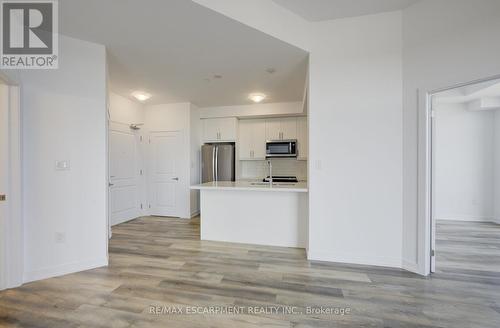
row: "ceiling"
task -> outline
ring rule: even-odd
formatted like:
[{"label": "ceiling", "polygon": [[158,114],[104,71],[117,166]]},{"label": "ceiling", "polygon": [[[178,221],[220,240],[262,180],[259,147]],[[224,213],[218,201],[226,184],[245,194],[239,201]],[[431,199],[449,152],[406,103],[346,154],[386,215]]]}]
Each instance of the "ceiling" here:
[{"label": "ceiling", "polygon": [[[183,0],[65,0],[59,2],[60,20],[60,33],[76,38],[105,45],[109,56],[110,87],[113,92],[129,97],[133,90],[143,90],[153,95],[148,104],[183,102],[189,101],[201,107],[246,104],[251,102],[246,98],[250,92],[261,92],[268,95],[267,102],[301,101],[303,97],[307,66],[307,52],[272,37],[208,9],[191,1]],[[275,69],[274,73],[266,72],[270,68]]]},{"label": "ceiling", "polygon": [[478,83],[457,88],[441,92],[436,95],[433,100],[435,105],[446,104],[468,104],[470,110],[493,109],[498,109],[500,102],[500,79]]},{"label": "ceiling", "polygon": [[401,10],[421,0],[273,0],[274,2],[298,15],[307,20],[312,22],[367,15],[400,10]]},{"label": "ceiling", "polygon": [[493,80],[479,83],[456,88],[438,93],[434,98],[440,103],[463,103],[478,99],[485,97],[500,97],[500,79],[495,79],[497,80]]}]

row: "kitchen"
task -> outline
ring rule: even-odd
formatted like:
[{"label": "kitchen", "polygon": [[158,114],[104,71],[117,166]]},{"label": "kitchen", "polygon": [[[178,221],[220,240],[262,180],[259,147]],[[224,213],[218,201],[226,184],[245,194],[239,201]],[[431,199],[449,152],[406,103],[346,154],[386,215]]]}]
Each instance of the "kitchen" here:
[{"label": "kitchen", "polygon": [[201,158],[202,184],[191,185],[191,190],[200,190],[201,232],[201,239],[263,245],[307,248],[307,223],[308,201],[307,174],[308,140],[307,135],[307,117],[299,114],[266,118],[245,115],[238,117],[206,118],[201,120],[202,137]]}]

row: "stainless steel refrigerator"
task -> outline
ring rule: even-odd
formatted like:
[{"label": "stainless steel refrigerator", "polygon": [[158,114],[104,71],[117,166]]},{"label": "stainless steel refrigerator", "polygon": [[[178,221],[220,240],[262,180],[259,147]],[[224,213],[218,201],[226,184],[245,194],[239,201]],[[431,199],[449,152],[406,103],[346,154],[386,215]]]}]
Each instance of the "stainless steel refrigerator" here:
[{"label": "stainless steel refrigerator", "polygon": [[235,145],[232,143],[221,143],[219,144],[205,144],[201,147],[202,167],[202,182],[223,181],[235,181]]}]

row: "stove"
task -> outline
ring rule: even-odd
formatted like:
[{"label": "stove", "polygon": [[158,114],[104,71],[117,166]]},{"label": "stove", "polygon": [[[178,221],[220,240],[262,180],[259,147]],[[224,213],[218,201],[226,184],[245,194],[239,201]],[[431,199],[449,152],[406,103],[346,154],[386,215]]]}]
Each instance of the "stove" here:
[{"label": "stove", "polygon": [[[295,176],[273,176],[273,182],[282,182],[297,183],[298,181],[297,177]],[[270,178],[268,175],[267,177],[263,179],[263,182],[269,182]]]}]

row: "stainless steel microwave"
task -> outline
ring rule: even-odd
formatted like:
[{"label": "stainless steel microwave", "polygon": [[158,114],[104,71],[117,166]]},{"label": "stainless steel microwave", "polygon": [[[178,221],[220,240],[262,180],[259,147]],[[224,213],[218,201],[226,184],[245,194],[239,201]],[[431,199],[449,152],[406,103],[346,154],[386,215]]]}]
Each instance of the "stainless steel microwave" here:
[{"label": "stainless steel microwave", "polygon": [[295,158],[298,156],[297,149],[297,140],[270,140],[266,142],[266,158]]}]

